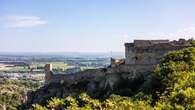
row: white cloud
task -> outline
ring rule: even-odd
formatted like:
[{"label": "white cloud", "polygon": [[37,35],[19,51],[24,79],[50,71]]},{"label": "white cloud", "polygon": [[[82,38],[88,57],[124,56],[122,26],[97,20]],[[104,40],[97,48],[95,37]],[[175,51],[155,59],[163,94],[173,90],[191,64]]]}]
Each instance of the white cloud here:
[{"label": "white cloud", "polygon": [[8,16],[6,20],[7,20],[6,23],[7,27],[16,28],[21,28],[36,27],[42,25],[47,24],[47,21],[41,19],[40,17],[36,16]]}]

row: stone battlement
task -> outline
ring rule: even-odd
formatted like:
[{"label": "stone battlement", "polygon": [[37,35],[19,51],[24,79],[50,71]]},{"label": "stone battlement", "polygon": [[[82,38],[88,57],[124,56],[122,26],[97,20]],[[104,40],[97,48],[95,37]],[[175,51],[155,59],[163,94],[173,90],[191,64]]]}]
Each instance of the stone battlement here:
[{"label": "stone battlement", "polygon": [[132,43],[125,43],[125,47],[134,48],[139,48],[150,47],[154,47],[158,46],[160,47],[166,44],[168,44],[170,46],[174,47],[187,46],[191,46],[191,42],[192,40],[179,39],[178,41],[174,40],[175,41],[163,40],[134,40],[134,42]]}]

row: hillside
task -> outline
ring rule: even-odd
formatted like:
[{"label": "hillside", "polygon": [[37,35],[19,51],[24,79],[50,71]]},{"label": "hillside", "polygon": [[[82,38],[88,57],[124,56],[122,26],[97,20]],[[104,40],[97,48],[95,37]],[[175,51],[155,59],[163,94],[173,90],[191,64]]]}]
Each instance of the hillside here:
[{"label": "hillside", "polygon": [[10,110],[16,110],[18,106],[25,102],[27,99],[27,93],[28,91],[32,91],[40,87],[41,85],[41,83],[37,82],[32,82],[32,81],[28,79],[24,80],[15,80],[3,79],[5,80],[0,80],[0,110],[5,110],[3,109]]},{"label": "hillside", "polygon": [[174,51],[169,53],[164,57],[161,60],[160,64],[157,65],[153,73],[147,74],[138,74],[134,75],[130,73],[113,73],[99,79],[95,82],[90,79],[86,80],[82,80],[74,84],[69,84],[68,82],[62,81],[58,83],[51,83],[41,88],[35,92],[31,93],[30,97],[27,102],[22,108],[31,108],[35,110],[45,110],[49,109],[60,110],[65,108],[70,110],[81,109],[102,109],[106,110],[113,109],[134,109],[149,110],[154,109],[158,110],[165,109],[187,109],[191,110],[195,109],[195,52],[195,48],[187,48],[178,51]]}]

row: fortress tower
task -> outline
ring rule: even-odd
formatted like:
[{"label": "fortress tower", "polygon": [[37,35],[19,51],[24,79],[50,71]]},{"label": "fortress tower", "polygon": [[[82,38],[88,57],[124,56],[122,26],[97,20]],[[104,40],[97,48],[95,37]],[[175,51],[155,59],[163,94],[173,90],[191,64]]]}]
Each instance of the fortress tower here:
[{"label": "fortress tower", "polygon": [[45,82],[47,85],[48,81],[52,80],[51,79],[53,74],[52,69],[52,64],[46,64],[45,67]]}]

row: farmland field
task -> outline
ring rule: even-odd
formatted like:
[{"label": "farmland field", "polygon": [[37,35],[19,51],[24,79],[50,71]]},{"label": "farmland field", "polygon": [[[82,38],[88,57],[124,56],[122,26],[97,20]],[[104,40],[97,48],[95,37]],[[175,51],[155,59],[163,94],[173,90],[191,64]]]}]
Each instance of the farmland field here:
[{"label": "farmland field", "polygon": [[53,65],[53,69],[59,70],[63,70],[63,71],[71,67],[73,67],[69,65],[64,63],[65,62],[32,62],[30,65],[36,68],[37,67],[41,67],[42,68],[47,64],[52,64]]},{"label": "farmland field", "polygon": [[0,71],[16,71],[14,72],[22,71],[20,72],[24,71],[28,71],[28,66],[23,65],[25,66],[17,66],[10,64],[5,64],[1,63],[0,66]]},{"label": "farmland field", "polygon": [[0,71],[11,72],[23,72],[30,71],[32,69],[38,71],[40,71],[44,69],[45,64],[48,64],[49,63],[53,65],[53,69],[55,70],[59,70],[63,71],[71,67],[70,65],[66,64],[63,62],[32,62],[28,64],[30,66],[22,65],[6,64],[0,63]]}]

